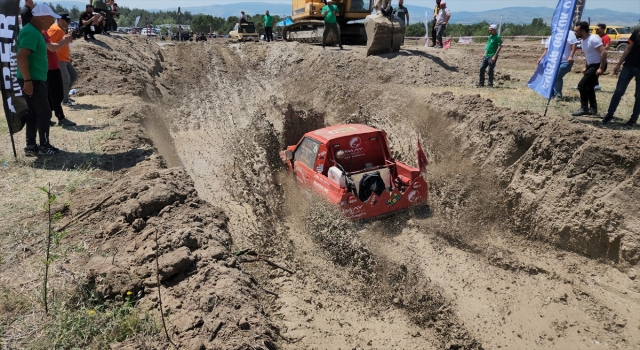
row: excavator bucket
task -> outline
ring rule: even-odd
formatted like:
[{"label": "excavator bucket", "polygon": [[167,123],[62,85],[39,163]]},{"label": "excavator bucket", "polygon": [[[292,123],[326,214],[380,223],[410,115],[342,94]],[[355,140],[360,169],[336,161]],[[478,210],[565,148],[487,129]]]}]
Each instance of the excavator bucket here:
[{"label": "excavator bucket", "polygon": [[364,22],[367,38],[367,56],[379,54],[399,51],[404,38],[405,28],[404,22],[395,17],[390,18],[381,14],[374,14],[366,17]]}]

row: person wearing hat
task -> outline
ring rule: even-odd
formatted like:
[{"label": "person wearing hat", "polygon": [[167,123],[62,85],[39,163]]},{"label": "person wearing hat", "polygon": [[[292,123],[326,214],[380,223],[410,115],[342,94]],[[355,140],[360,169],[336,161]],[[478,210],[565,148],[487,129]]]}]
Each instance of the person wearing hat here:
[{"label": "person wearing hat", "polygon": [[[29,111],[26,117],[26,141],[25,154],[29,156],[57,154],[61,151],[51,145],[49,137],[51,113],[46,82],[48,70],[47,45],[41,31],[46,31],[54,22],[56,18],[60,18],[47,4],[35,5],[32,11],[33,19],[21,29],[18,35],[16,44],[18,69],[17,76],[18,83],[22,89]],[[36,145],[36,133],[39,137],[40,145]]]},{"label": "person wearing hat", "polygon": [[[49,94],[53,98],[52,102],[54,106],[59,106],[61,103],[68,106],[73,106],[74,104],[69,97],[69,92],[71,87],[78,77],[78,73],[71,64],[70,59],[70,48],[71,34],[66,34],[70,20],[69,14],[60,14],[61,18],[57,20],[57,24],[53,24],[49,29],[47,33],[51,41],[55,45],[62,45],[56,52],[59,65],[59,73],[60,82],[54,85],[55,88],[49,87]],[[76,124],[64,117],[63,109],[51,106],[59,120],[58,124],[62,126],[73,126]],[[49,76],[58,74],[56,72],[52,72],[50,67]]]},{"label": "person wearing hat", "polygon": [[451,15],[450,10],[446,6],[446,1],[442,0],[439,5],[440,9],[436,17],[436,35],[437,43],[436,48],[442,48],[443,43],[442,38],[445,29],[450,19]]},{"label": "person wearing hat", "polygon": [[489,68],[488,75],[488,87],[493,87],[494,77],[494,70],[499,53],[502,47],[502,41],[500,35],[497,34],[497,27],[494,23],[489,26],[489,34],[487,43],[485,47],[485,51],[481,65],[480,70],[479,78],[478,87],[483,87],[485,79],[485,72],[487,67]]},{"label": "person wearing hat", "polygon": [[325,48],[326,40],[328,35],[330,31],[333,31],[337,40],[340,50],[344,49],[341,43],[341,37],[340,28],[337,22],[337,17],[336,17],[339,13],[339,9],[337,5],[333,4],[333,0],[327,0],[326,5],[322,8],[321,12],[324,18],[324,28],[322,45],[323,51]]}]

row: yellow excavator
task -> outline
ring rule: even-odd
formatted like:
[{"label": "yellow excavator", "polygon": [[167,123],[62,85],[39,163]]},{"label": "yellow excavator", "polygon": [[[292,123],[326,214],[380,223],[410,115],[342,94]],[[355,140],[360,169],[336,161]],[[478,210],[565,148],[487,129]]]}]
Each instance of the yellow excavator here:
[{"label": "yellow excavator", "polygon": [[[390,11],[390,0],[376,0],[375,5],[373,0],[334,0],[333,4],[338,5],[339,11],[337,17],[340,28],[342,44],[367,45],[367,55],[399,51],[404,35],[405,28],[404,22],[393,16]],[[324,18],[322,14],[322,9],[326,4],[326,0],[292,0],[292,17],[293,23],[283,27],[282,35],[284,40],[315,44],[322,43],[324,27]],[[333,44],[338,41],[332,33],[327,39],[327,44]],[[372,9],[375,9],[375,14],[371,15]]]}]

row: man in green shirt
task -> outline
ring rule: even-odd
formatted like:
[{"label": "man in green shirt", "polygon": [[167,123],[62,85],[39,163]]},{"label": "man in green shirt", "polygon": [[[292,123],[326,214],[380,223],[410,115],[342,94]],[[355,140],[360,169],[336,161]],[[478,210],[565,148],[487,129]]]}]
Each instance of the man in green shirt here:
[{"label": "man in green shirt", "polygon": [[497,27],[494,23],[489,26],[489,32],[488,41],[485,47],[485,53],[481,65],[480,70],[479,81],[477,85],[479,87],[483,87],[485,79],[485,72],[487,67],[489,68],[488,75],[489,75],[487,87],[493,87],[494,75],[494,70],[497,59],[502,47],[502,43],[500,35],[497,34]]},{"label": "man in green shirt", "polygon": [[[51,155],[61,152],[51,145],[49,139],[50,122],[52,113],[49,104],[47,85],[48,64],[47,53],[47,46],[42,32],[47,30],[59,16],[55,14],[47,4],[39,4],[32,9],[33,19],[19,31],[16,45],[18,70],[16,76],[25,98],[29,110],[26,120],[26,146],[24,150],[27,156],[46,155]],[[39,136],[40,146],[36,145],[36,132]]]},{"label": "man in green shirt", "polygon": [[337,39],[340,50],[344,49],[343,48],[341,42],[341,37],[339,25],[338,25],[336,16],[339,14],[339,8],[334,4],[332,0],[327,0],[327,4],[323,7],[321,12],[324,17],[325,26],[323,34],[322,48],[325,49],[326,40],[328,35],[330,31],[333,31]]},{"label": "man in green shirt", "polygon": [[268,10],[267,9],[264,19],[265,34],[265,38],[267,42],[274,41],[272,31],[273,21],[273,17],[270,15]]}]

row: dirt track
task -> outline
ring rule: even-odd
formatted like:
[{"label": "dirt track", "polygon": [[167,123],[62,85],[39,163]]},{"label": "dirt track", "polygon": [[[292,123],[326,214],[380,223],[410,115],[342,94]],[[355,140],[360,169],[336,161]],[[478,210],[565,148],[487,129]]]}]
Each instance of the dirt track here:
[{"label": "dirt track", "polygon": [[[637,130],[597,127],[590,119],[568,119],[552,112],[546,118],[529,110],[500,108],[486,97],[517,94],[525,97],[523,59],[534,61],[540,53],[536,49],[506,48],[497,74],[499,90],[470,90],[476,75],[476,48],[442,51],[416,48],[380,57],[365,58],[361,47],[341,51],[291,43],[260,44],[189,43],[160,47],[136,41],[136,51],[116,38],[104,40],[119,51],[109,78],[121,81],[104,92],[104,75],[84,75],[83,88],[92,93],[135,93],[141,102],[120,106],[119,113],[142,125],[168,166],[184,166],[200,198],[223,211],[230,221],[222,228],[232,239],[223,264],[251,273],[256,283],[248,283],[245,276],[234,277],[237,285],[247,285],[251,298],[227,295],[251,306],[239,313],[252,324],[251,342],[245,329],[225,328],[225,337],[210,341],[217,317],[190,304],[202,298],[181,298],[190,279],[167,286],[170,303],[199,314],[205,326],[183,327],[180,314],[172,326],[182,346],[226,347],[238,346],[292,349],[558,348],[637,348],[640,344],[640,286],[636,274],[640,257],[640,228],[637,219],[640,152]],[[428,180],[431,188],[430,215],[409,211],[383,220],[348,223],[314,196],[297,188],[283,171],[277,152],[317,126],[349,122],[365,123],[386,130],[395,157],[415,165],[415,140],[420,135],[430,161]],[[265,255],[296,273],[236,259],[228,253],[248,250]],[[82,43],[79,51],[89,63],[95,52]],[[185,245],[200,256],[210,250],[202,243],[196,248]],[[198,293],[221,293],[205,282]],[[199,262],[192,268],[199,277],[207,266]],[[166,247],[176,255],[181,246]],[[609,99],[600,95],[602,110]],[[141,305],[155,304],[142,296]],[[175,203],[177,211],[189,209]],[[160,334],[153,344],[163,344]],[[231,307],[228,318],[237,317]]]}]

